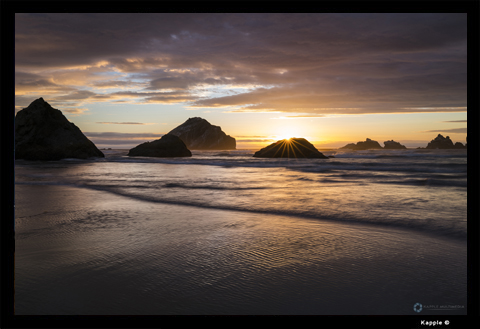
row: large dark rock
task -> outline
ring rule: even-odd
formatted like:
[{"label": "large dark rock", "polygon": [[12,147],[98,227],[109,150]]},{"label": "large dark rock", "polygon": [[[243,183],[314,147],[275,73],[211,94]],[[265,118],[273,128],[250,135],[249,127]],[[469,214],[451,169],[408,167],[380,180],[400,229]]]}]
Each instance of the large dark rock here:
[{"label": "large dark rock", "polygon": [[384,141],[384,149],[406,149],[406,146],[403,145],[398,142],[391,140],[389,141]]},{"label": "large dark rock", "polygon": [[329,159],[320,152],[309,142],[303,138],[292,138],[278,141],[256,152],[253,156],[255,157],[278,158],[316,158]]},{"label": "large dark rock", "polygon": [[352,143],[348,144],[341,148],[342,149],[362,150],[373,149],[382,149],[382,148],[379,143],[368,138],[366,138],[366,141],[361,141],[356,144]]},{"label": "large dark rock", "polygon": [[426,149],[454,149],[455,147],[449,136],[445,137],[444,138],[441,134],[437,134],[439,135],[434,139],[427,145]]},{"label": "large dark rock", "polygon": [[52,108],[43,98],[39,98],[31,103],[28,107],[21,110],[16,114],[15,121],[15,159],[36,160],[59,160],[65,158],[77,158],[84,159],[94,157],[104,157],[104,155],[80,130],[64,116],[60,110]]},{"label": "large dark rock", "polygon": [[146,142],[139,145],[129,150],[128,156],[135,156],[158,157],[191,157],[192,155],[190,151],[186,146],[184,142],[178,137],[174,135],[170,134],[166,134],[159,139],[151,142]]},{"label": "large dark rock", "polygon": [[192,150],[221,150],[236,149],[236,139],[224,133],[219,126],[211,125],[207,120],[197,117],[190,118],[184,123],[169,132],[169,134],[175,135],[181,138],[188,148]]}]

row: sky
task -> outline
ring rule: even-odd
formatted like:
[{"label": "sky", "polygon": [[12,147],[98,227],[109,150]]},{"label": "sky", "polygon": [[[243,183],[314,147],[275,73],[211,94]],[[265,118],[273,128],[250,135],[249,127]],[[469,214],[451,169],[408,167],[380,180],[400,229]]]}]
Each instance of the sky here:
[{"label": "sky", "polygon": [[168,13],[160,14],[15,14],[15,112],[21,110],[40,97],[59,110],[100,148],[131,148],[141,143],[158,139],[191,117],[202,117],[237,140],[237,148],[258,149],[280,139],[292,137],[305,137],[318,148],[335,148],[370,138],[381,143],[392,139],[410,147],[424,147],[439,134],[450,137],[453,141],[465,143],[467,131],[467,14],[458,13],[410,14],[319,14],[315,13],[297,14],[207,14],[199,13],[177,14]]}]

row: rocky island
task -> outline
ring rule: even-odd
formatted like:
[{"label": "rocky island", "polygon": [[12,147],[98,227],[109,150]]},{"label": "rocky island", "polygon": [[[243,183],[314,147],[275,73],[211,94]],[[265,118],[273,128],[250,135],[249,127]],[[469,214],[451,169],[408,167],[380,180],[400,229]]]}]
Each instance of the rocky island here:
[{"label": "rocky island", "polygon": [[317,158],[328,159],[328,157],[324,155],[320,152],[309,142],[303,138],[291,138],[278,141],[256,152],[253,157],[280,158]]},{"label": "rocky island", "polygon": [[389,141],[384,141],[384,149],[406,149],[406,146],[403,145],[398,142],[391,140]]},{"label": "rocky island", "polygon": [[453,143],[449,136],[443,137],[443,135],[439,134],[438,135],[435,139],[434,139],[427,145],[426,149],[465,149],[467,148],[466,144],[465,146],[460,142]]},{"label": "rocky island", "polygon": [[236,139],[224,133],[219,126],[212,125],[205,119],[198,117],[191,118],[168,133],[179,137],[186,145],[189,150],[225,150],[236,149]]},{"label": "rocky island", "polygon": [[159,139],[151,142],[146,142],[139,145],[129,150],[128,156],[135,156],[158,157],[191,157],[192,154],[183,141],[178,137],[174,135],[170,134],[166,134]]},{"label": "rocky island", "polygon": [[352,143],[348,144],[341,148],[340,149],[362,150],[373,149],[382,149],[381,145],[376,141],[374,141],[366,137],[366,141],[361,141],[357,143],[358,144]]},{"label": "rocky island", "polygon": [[34,160],[59,160],[65,158],[74,158],[85,159],[93,157],[104,157],[104,155],[81,131],[77,126],[66,118],[60,110],[52,108],[43,98],[39,98],[31,103],[28,107],[21,110],[16,114],[15,121],[15,159]]}]

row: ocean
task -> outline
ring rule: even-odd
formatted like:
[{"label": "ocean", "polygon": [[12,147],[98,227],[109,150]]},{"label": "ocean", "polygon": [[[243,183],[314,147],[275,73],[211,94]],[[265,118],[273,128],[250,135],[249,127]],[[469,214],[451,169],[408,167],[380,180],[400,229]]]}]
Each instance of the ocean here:
[{"label": "ocean", "polygon": [[[194,151],[191,158],[165,158],[127,157],[128,150],[103,150],[106,158],[85,160],[71,159],[45,162],[17,160],[15,164],[16,314],[429,314],[466,314],[467,150],[406,149],[353,151],[341,150],[321,151],[330,159],[285,159],[253,158],[254,150]],[[412,308],[418,303],[426,305],[420,313]]]}]

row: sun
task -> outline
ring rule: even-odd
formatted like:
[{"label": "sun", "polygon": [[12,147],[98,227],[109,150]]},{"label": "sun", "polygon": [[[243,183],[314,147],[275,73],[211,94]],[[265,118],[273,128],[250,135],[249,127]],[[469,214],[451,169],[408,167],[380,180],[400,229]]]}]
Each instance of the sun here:
[{"label": "sun", "polygon": [[299,129],[294,127],[287,127],[289,128],[284,128],[279,131],[275,136],[276,139],[278,140],[282,140],[284,139],[289,140],[293,138],[303,137]]}]

